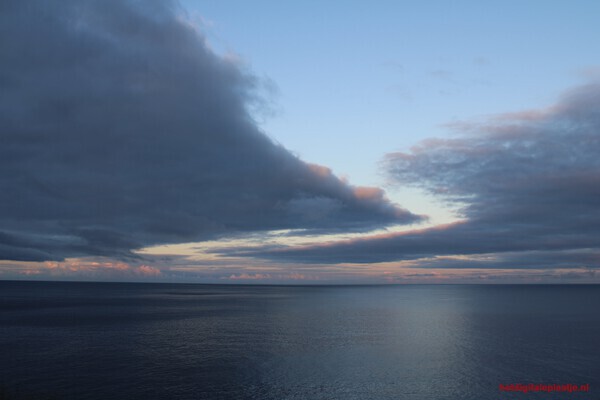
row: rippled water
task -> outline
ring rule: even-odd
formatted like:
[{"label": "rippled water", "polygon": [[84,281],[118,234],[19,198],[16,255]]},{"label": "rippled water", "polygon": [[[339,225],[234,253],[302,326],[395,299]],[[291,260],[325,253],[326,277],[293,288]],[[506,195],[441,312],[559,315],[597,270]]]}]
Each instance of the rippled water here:
[{"label": "rippled water", "polygon": [[[600,399],[600,286],[517,286],[461,285],[306,287],[82,283],[0,282],[0,386],[14,398],[99,399],[411,399]],[[591,393],[558,395],[501,393],[498,384],[529,383],[590,384]]]}]

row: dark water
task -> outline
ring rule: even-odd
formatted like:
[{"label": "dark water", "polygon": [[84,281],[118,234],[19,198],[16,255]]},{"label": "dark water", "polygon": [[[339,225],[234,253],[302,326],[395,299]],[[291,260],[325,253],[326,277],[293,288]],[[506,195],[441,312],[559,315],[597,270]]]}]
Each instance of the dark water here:
[{"label": "dark water", "polygon": [[[98,399],[416,399],[600,399],[600,286],[471,286],[287,287],[15,282],[0,282],[0,387],[13,398]],[[500,393],[498,384],[523,383],[590,384],[589,394]]]}]

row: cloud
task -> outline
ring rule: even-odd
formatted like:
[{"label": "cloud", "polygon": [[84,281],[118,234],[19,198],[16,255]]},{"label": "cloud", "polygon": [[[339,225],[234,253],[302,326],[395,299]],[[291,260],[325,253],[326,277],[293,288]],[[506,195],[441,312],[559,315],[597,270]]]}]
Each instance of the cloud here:
[{"label": "cloud", "polygon": [[[407,152],[389,154],[386,158],[387,169],[392,180],[399,185],[412,185],[441,198],[452,205],[460,207],[461,220],[445,226],[302,247],[293,247],[237,252],[242,255],[310,263],[339,263],[346,262],[367,263],[408,260],[419,260],[413,265],[428,267],[541,268],[600,267],[600,204],[600,107],[600,83],[592,82],[566,92],[557,104],[544,110],[513,113],[494,117],[484,122],[455,124],[458,135],[444,139],[431,139],[422,142]],[[465,256],[459,260],[441,256]]]},{"label": "cloud", "polygon": [[[143,264],[139,265],[103,258],[93,259],[89,258],[85,260],[79,259],[67,259],[63,261],[25,262],[0,261],[0,274],[3,279],[21,279],[25,276],[34,277],[39,280],[51,279],[71,279],[94,280],[122,281],[125,280],[145,280],[150,281],[159,279],[163,277],[163,271],[159,268],[152,266]],[[170,273],[167,269],[167,279]]]},{"label": "cloud", "polygon": [[259,80],[227,57],[218,57],[172,1],[65,0],[56,2],[8,0],[0,4],[0,55],[0,227],[0,259],[28,261],[61,260],[67,257],[93,256],[134,257],[130,250],[154,244],[201,240],[221,234],[295,228],[324,230],[335,229],[364,230],[392,224],[418,222],[421,218],[393,204],[383,195],[350,186],[322,167],[306,164],[260,131],[249,110],[257,104]]}]

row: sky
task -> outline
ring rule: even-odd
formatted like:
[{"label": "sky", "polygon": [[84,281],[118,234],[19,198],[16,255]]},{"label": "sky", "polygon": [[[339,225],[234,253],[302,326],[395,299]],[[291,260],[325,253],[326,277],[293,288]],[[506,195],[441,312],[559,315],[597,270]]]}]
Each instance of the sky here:
[{"label": "sky", "polygon": [[527,1],[326,2],[119,0],[99,1],[23,2],[10,0],[0,6],[0,279],[72,280],[295,284],[365,283],[600,283],[600,107],[600,54],[594,51],[600,32],[596,22],[600,4],[592,1],[558,2]]}]

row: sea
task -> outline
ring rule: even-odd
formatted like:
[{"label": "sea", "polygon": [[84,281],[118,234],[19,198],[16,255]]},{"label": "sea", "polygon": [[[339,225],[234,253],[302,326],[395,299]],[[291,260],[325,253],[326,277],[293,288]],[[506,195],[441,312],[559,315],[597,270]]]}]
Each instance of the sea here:
[{"label": "sea", "polygon": [[[0,399],[150,400],[155,399],[371,399],[379,400],[600,399],[600,285],[393,285],[371,286],[280,286],[0,281]],[[575,392],[541,391],[560,387],[567,390],[569,386],[588,390]],[[521,391],[500,390],[502,384],[504,389],[521,387]]]}]

